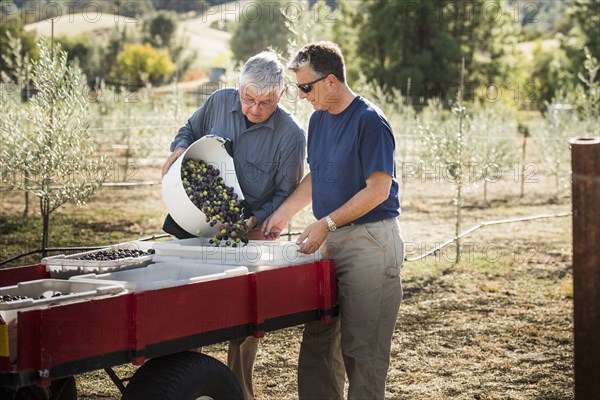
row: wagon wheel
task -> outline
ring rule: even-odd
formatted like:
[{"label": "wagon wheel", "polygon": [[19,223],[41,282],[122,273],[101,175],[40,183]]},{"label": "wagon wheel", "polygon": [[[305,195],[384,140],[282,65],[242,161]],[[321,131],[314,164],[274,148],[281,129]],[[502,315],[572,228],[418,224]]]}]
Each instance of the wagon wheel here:
[{"label": "wagon wheel", "polygon": [[17,391],[6,389],[0,389],[0,399],[17,400],[77,400],[77,394],[76,383],[74,377],[65,378],[54,380],[49,388],[44,388],[36,386],[30,386],[22,388]]},{"label": "wagon wheel", "polygon": [[131,379],[121,400],[242,400],[243,398],[240,387],[235,377],[229,368],[219,361],[204,354],[193,352],[183,352],[152,359],[138,369]]}]

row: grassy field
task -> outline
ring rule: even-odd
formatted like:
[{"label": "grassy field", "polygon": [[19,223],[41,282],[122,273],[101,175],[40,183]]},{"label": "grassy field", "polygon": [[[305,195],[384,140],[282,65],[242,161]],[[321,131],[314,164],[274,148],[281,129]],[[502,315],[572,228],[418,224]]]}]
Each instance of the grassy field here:
[{"label": "grassy field", "polygon": [[[386,396],[390,399],[519,399],[546,400],[573,399],[573,348],[571,219],[562,217],[515,223],[482,228],[463,240],[464,252],[460,262],[454,265],[454,248],[449,248],[419,261],[407,262],[403,270],[404,298],[396,328]],[[160,229],[165,212],[161,200],[160,187],[156,185],[127,188],[104,188],[83,208],[67,206],[54,213],[50,241],[52,246],[63,246],[108,244],[162,233]],[[401,220],[409,259],[414,257],[453,237],[454,225],[451,183],[411,179],[405,185]],[[482,204],[480,187],[472,187],[466,194],[463,225],[464,230],[481,222],[547,213],[559,213],[571,211],[570,198],[564,195],[557,200],[550,200],[554,182],[541,171],[537,182],[526,185],[525,197],[519,197],[519,184],[508,177],[488,187],[490,204]],[[268,334],[261,343],[254,376],[257,399],[296,399],[296,366],[302,327],[298,326]],[[23,195],[15,192],[0,192],[0,244],[3,258],[36,248],[40,229],[35,202],[31,202],[30,218],[22,219]],[[118,391],[103,372],[93,372],[76,377],[81,399],[119,399]],[[139,180],[157,179],[165,152],[155,154],[145,161],[137,176]],[[226,344],[205,347],[207,353],[221,360],[226,360]],[[299,230],[312,219],[308,208],[293,221],[292,230]],[[136,368],[127,364],[116,369],[120,376],[129,376]],[[35,262],[40,258],[30,257],[11,265]]]}]

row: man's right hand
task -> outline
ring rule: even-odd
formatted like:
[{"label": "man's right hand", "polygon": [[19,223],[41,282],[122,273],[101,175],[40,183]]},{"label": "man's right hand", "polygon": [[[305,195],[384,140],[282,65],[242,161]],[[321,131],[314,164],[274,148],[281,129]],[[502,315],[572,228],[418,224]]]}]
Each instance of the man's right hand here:
[{"label": "man's right hand", "polygon": [[183,147],[178,147],[169,157],[165,163],[162,169],[162,178],[167,173],[173,163],[184,153],[187,148]]}]

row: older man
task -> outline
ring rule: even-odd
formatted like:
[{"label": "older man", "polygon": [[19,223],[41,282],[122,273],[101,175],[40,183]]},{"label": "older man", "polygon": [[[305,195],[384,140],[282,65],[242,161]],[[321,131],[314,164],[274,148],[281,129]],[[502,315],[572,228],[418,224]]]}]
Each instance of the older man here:
[{"label": "older man", "polygon": [[[284,67],[273,52],[262,52],[247,61],[239,76],[239,89],[228,88],[219,90],[212,94],[179,131],[171,145],[172,153],[162,169],[163,176],[176,159],[181,156],[189,145],[205,135],[211,134],[232,140],[233,158],[239,183],[245,199],[251,210],[246,222],[250,230],[249,239],[264,239],[260,231],[261,224],[285,199],[295,189],[302,177],[306,142],[304,132],[292,115],[278,103],[284,91]],[[252,372],[258,348],[258,338],[248,337],[229,342],[228,364],[238,379],[244,395],[244,400],[253,399]]]}]

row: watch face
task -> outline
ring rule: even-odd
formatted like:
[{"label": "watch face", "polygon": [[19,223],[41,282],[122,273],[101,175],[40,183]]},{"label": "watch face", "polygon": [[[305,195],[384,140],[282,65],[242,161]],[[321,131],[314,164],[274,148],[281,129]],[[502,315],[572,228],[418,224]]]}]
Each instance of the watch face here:
[{"label": "watch face", "polygon": [[329,216],[327,216],[326,219],[329,231],[333,231],[337,228],[335,224]]}]

